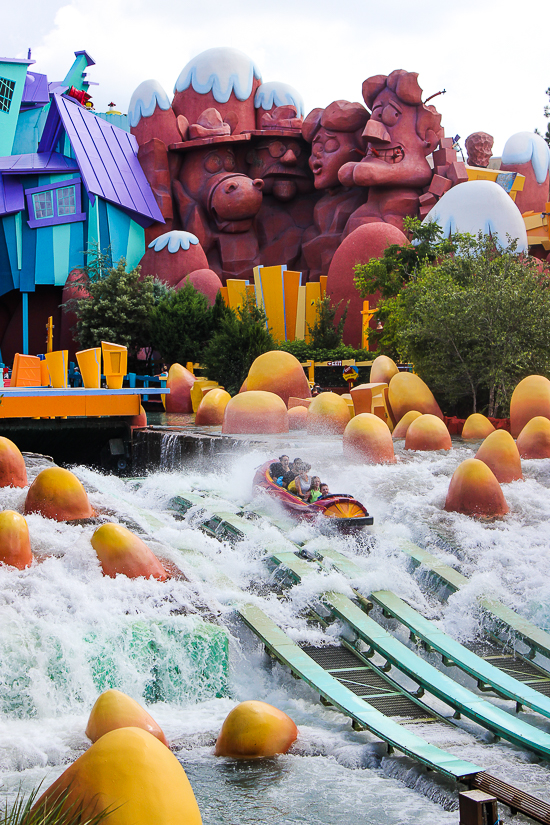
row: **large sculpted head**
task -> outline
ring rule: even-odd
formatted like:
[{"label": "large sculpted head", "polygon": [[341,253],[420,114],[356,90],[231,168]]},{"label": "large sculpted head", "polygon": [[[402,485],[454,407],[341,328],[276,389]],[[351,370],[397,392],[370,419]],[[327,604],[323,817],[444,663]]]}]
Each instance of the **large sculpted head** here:
[{"label": "large sculpted head", "polygon": [[465,147],[467,151],[467,159],[468,165],[478,167],[484,168],[488,167],[492,154],[494,140],[492,136],[487,133],[481,131],[473,133],[466,138],[465,143]]},{"label": "large sculpted head", "polygon": [[381,186],[402,186],[420,188],[430,183],[432,172],[426,158],[435,149],[443,135],[441,117],[433,106],[426,106],[422,101],[422,90],[417,82],[418,73],[396,70],[388,76],[378,75],[365,80],[362,87],[364,100],[372,114],[362,134],[368,145],[365,157],[358,163],[346,163],[340,171],[339,178],[344,185]]},{"label": "large sculpted head", "polygon": [[331,189],[339,186],[338,171],[346,163],[359,161],[365,154],[362,133],[370,115],[362,104],[337,99],[324,109],[315,109],[305,118],[302,129],[302,135],[312,146],[309,164],[314,176],[314,185],[316,189]]}]

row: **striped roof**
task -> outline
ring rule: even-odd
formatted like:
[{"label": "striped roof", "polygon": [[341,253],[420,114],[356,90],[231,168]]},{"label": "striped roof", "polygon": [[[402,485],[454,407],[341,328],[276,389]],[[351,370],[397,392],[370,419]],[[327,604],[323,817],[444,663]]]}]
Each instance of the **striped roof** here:
[{"label": "striped roof", "polygon": [[15,155],[0,157],[0,172],[6,175],[32,174],[47,173],[61,173],[75,171],[79,169],[77,162],[72,158],[63,155],[57,152],[40,152],[34,153]]}]

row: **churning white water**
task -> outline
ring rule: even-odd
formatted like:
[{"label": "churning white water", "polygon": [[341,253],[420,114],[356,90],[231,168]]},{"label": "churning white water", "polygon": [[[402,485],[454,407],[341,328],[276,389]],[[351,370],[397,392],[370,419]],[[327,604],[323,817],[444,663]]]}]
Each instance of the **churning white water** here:
[{"label": "churning white water", "polygon": [[[36,562],[26,572],[0,566],[0,773],[5,793],[49,783],[90,744],[83,733],[91,706],[101,691],[113,686],[149,705],[189,775],[206,825],[374,823],[456,823],[454,788],[403,757],[387,755],[384,746],[367,732],[354,732],[345,716],[321,705],[313,691],[266,657],[258,641],[236,619],[234,605],[245,598],[256,603],[295,640],[317,643],[335,640],[341,628],[337,623],[324,632],[306,621],[310,601],[330,588],[351,595],[350,584],[340,573],[314,574],[286,590],[265,563],[272,551],[294,549],[294,542],[321,549],[329,543],[360,565],[363,575],[352,583],[366,595],[376,589],[390,589],[413,604],[453,637],[467,642],[480,635],[482,618],[475,602],[479,594],[495,596],[543,628],[550,631],[550,461],[523,461],[525,481],[503,486],[511,513],[499,522],[480,522],[442,510],[453,469],[476,450],[457,439],[451,452],[407,454],[398,441],[398,463],[392,466],[349,465],[342,457],[341,439],[311,440],[293,433],[288,441],[273,437],[268,451],[260,448],[206,471],[189,469],[151,474],[139,483],[101,475],[85,467],[75,468],[102,520],[120,521],[139,533],[159,556],[185,575],[162,582],[103,577],[90,538],[98,524],[60,524],[33,514],[27,518]],[[307,460],[334,492],[349,492],[365,503],[375,519],[375,540],[369,543],[352,537],[320,536],[315,525],[296,524],[266,495],[252,495],[251,484],[255,467],[284,450]],[[286,711],[299,724],[300,736],[290,753],[275,759],[241,763],[214,757],[213,746],[222,721],[236,702],[253,698],[267,701]],[[548,800],[550,770],[540,759],[503,742],[466,720],[457,726],[414,727],[419,735]],[[400,546],[407,538],[421,545],[470,578],[467,586],[444,601],[414,572]],[[205,535],[198,527],[208,513],[240,513],[244,507],[261,515],[249,524],[245,540],[233,546]],[[22,511],[26,490],[0,489],[0,507]],[[168,510],[169,500],[178,494],[196,503],[182,520]],[[212,638],[212,622],[229,630],[229,672],[224,671],[223,632]],[[34,460],[29,468],[30,481],[44,464]],[[430,704],[449,718],[452,711],[434,700]],[[550,732],[550,722],[537,718],[536,724]],[[522,715],[533,723],[535,714]]]}]

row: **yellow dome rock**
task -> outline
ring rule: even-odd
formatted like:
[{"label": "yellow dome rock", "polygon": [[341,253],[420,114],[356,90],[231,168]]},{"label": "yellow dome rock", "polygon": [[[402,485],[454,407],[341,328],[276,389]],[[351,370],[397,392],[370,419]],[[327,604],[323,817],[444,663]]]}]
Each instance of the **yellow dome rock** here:
[{"label": "yellow dome rock", "polygon": [[483,462],[475,458],[464,460],[455,471],[450,483],[444,508],[447,511],[456,512],[471,516],[494,517],[502,516],[509,512],[502,490],[492,470]]},{"label": "yellow dome rock", "polygon": [[274,350],[264,353],[256,358],[251,366],[245,383],[247,391],[266,391],[274,393],[280,397],[287,406],[290,395],[306,398],[312,397],[304,370],[297,358],[291,354],[280,350]]},{"label": "yellow dome rock", "polygon": [[91,539],[91,543],[96,552],[104,574],[112,578],[119,574],[124,574],[129,578],[152,577],[164,582],[169,576],[162,564],[146,544],[137,536],[121,524],[109,523],[100,526],[94,533]]},{"label": "yellow dome rock", "polygon": [[68,793],[64,806],[83,806],[79,821],[85,821],[103,811],[109,811],[106,821],[111,825],[202,825],[201,815],[192,788],[181,764],[170,750],[149,732],[136,727],[125,727],[106,733],[72,764],[61,775],[45,792],[34,806],[33,810],[50,810],[62,794]]},{"label": "yellow dome rock", "polygon": [[465,421],[461,436],[465,440],[480,440],[485,438],[493,432],[495,431],[495,428],[487,417],[478,413],[473,413]]},{"label": "yellow dome rock", "polygon": [[16,444],[6,437],[0,436],[0,487],[26,487],[28,482],[26,468],[23,456]]},{"label": "yellow dome rock", "polygon": [[231,398],[230,394],[226,391],[220,388],[213,388],[205,394],[200,403],[196,413],[195,424],[201,426],[213,426],[222,424],[226,406]]},{"label": "yellow dome rock", "polygon": [[94,513],[85,490],[78,478],[71,471],[58,467],[50,467],[41,471],[31,485],[27,494],[24,510],[25,514],[38,513],[45,517],[61,521],[68,521],[84,519],[92,517]]},{"label": "yellow dome rock", "polygon": [[350,421],[350,411],[347,402],[339,395],[332,392],[323,392],[314,397],[308,409],[307,422],[307,430],[309,434],[319,435],[332,434],[342,434]]},{"label": "yellow dome rock", "polygon": [[90,714],[85,732],[87,737],[94,743],[108,732],[121,728],[130,727],[139,728],[149,732],[165,745],[169,745],[161,728],[145,709],[135,700],[118,690],[110,689],[101,694],[96,701]]},{"label": "yellow dome rock", "polygon": [[234,708],[226,717],[216,743],[215,752],[216,756],[227,756],[246,759],[273,756],[280,753],[286,753],[298,735],[297,727],[289,716],[272,705],[260,701],[253,700],[243,702]]},{"label": "yellow dome rock", "polygon": [[493,472],[499,483],[508,483],[515,480],[523,479],[520,454],[512,436],[506,430],[500,429],[490,434],[483,442],[477,452],[475,458],[485,463]]},{"label": "yellow dome rock", "polygon": [[370,379],[370,383],[385,383],[389,385],[390,381],[394,375],[398,374],[399,371],[397,366],[393,360],[387,356],[381,355],[376,358],[371,366]]},{"label": "yellow dome rock", "polygon": [[376,415],[369,413],[361,413],[350,420],[344,432],[343,439],[343,449],[344,457],[353,458],[359,458],[368,463],[374,464],[385,463],[396,463],[392,435],[386,423]]},{"label": "yellow dome rock", "polygon": [[11,510],[0,511],[0,563],[12,566],[22,570],[31,565],[33,558],[31,551],[29,532],[26,520],[21,514]]},{"label": "yellow dome rock", "polygon": [[550,458],[550,420],[542,416],[534,416],[525,426],[522,430],[517,439],[517,447],[521,458],[528,459],[537,459]]},{"label": "yellow dome rock", "polygon": [[194,374],[178,363],[173,363],[169,369],[166,387],[170,389],[170,393],[164,396],[164,402],[166,413],[172,413],[189,414],[193,412],[191,397],[191,390],[196,380]]},{"label": "yellow dome rock", "polygon": [[287,408],[284,401],[277,395],[271,392],[263,391],[247,391],[232,397],[226,406],[222,426],[222,433],[231,434],[255,434],[288,432],[289,428]]},{"label": "yellow dome rock", "polygon": [[413,373],[405,372],[399,372],[391,378],[389,386],[389,403],[394,415],[394,419],[398,421],[408,412],[414,410],[426,414],[434,415],[443,421],[443,415],[430,389],[421,378]]},{"label": "yellow dome rock", "polygon": [[405,449],[419,451],[442,450],[450,450],[452,446],[451,438],[448,430],[443,421],[435,415],[429,414],[422,414],[411,422],[407,430],[405,438]]},{"label": "yellow dome rock", "polygon": [[307,425],[307,420],[308,408],[304,406],[299,405],[291,408],[288,411],[289,430],[296,430],[305,429]]},{"label": "yellow dome rock", "polygon": [[537,416],[542,416],[550,419],[550,382],[546,377],[539,375],[530,375],[519,382],[512,394],[510,408],[511,435],[516,439],[528,421]]},{"label": "yellow dome rock", "polygon": [[393,431],[392,436],[393,439],[405,439],[407,431],[411,423],[423,414],[416,410],[410,410],[399,420]]}]

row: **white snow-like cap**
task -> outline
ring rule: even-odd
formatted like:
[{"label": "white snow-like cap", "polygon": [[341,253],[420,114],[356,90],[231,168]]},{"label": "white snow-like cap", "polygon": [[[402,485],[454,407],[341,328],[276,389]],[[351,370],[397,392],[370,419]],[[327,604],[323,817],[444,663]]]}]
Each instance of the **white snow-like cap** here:
[{"label": "white snow-like cap", "polygon": [[136,127],[142,117],[149,117],[153,115],[157,106],[163,110],[168,110],[171,104],[167,94],[158,81],[150,79],[141,83],[134,91],[131,98],[128,111],[129,122],[131,127]]},{"label": "white snow-like cap", "polygon": [[191,86],[198,93],[205,94],[211,91],[216,101],[220,103],[226,103],[233,91],[238,100],[245,101],[251,96],[254,77],[261,82],[261,74],[255,63],[245,54],[239,50],[228,47],[220,47],[207,50],[189,61],[180,74],[175,85],[174,92],[180,92]]},{"label": "white snow-like cap", "polygon": [[457,232],[476,235],[481,231],[485,234],[490,234],[499,246],[504,247],[508,244],[507,235],[517,241],[517,252],[527,252],[528,248],[526,227],[519,209],[502,187],[492,181],[478,180],[460,184],[450,189],[429,212],[423,222],[435,221],[440,225],[446,237]]},{"label": "white snow-like cap", "polygon": [[150,243],[147,248],[153,248],[155,252],[159,252],[167,246],[169,254],[178,252],[180,248],[185,251],[189,250],[190,244],[195,245],[199,244],[199,239],[193,234],[186,231],[173,230],[159,236]]},{"label": "white snow-like cap", "polygon": [[530,161],[537,181],[540,184],[544,183],[550,166],[550,149],[545,140],[540,135],[530,132],[519,132],[510,137],[506,143],[502,155],[502,163],[506,165],[513,164],[522,164]]},{"label": "white snow-like cap", "polygon": [[267,111],[271,110],[273,106],[277,107],[287,105],[292,105],[296,107],[298,117],[304,116],[304,102],[302,96],[295,88],[288,84],[276,81],[273,81],[261,84],[257,89],[254,101],[254,105],[256,109],[262,108]]}]

